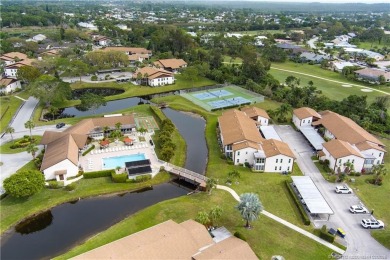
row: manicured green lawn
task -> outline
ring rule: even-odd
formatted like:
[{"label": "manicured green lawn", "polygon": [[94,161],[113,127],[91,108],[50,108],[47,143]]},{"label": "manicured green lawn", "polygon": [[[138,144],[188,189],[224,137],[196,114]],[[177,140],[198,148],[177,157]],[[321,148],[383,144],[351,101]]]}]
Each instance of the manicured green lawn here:
[{"label": "manicured green lawn", "polygon": [[[45,188],[40,192],[28,198],[16,198],[9,196],[1,200],[0,211],[1,226],[0,233],[2,233],[23,219],[27,217],[55,206],[59,204],[74,200],[79,198],[90,197],[104,194],[135,190],[152,185],[165,182],[169,180],[169,174],[163,173],[165,174],[159,174],[153,179],[143,183],[113,183],[110,177],[91,179],[82,179],[78,181],[76,190],[69,192],[62,189],[47,189]],[[29,169],[34,168],[33,163],[29,163],[23,169]]]},{"label": "manicured green lawn", "polygon": [[56,259],[68,259],[79,254],[139,231],[162,222],[171,219],[179,223],[188,219],[195,219],[197,212],[204,210],[208,211],[217,205],[221,206],[223,210],[223,215],[217,224],[220,226],[224,226],[231,232],[240,231],[246,238],[248,243],[260,259],[269,259],[274,255],[281,255],[289,259],[326,259],[331,254],[331,250],[308,238],[262,215],[259,220],[252,222],[253,227],[250,231],[244,228],[244,222],[235,207],[237,203],[228,192],[216,190],[210,195],[203,193],[194,194],[190,196],[185,196],[156,204],[133,215],[103,232],[91,238],[79,246],[73,249],[69,252]]},{"label": "manicured green lawn", "polygon": [[[11,154],[18,153],[26,151],[26,148],[20,148],[12,149],[10,148],[13,144],[19,140],[23,139],[24,138],[20,138],[18,139],[13,140],[15,141],[11,141],[0,146],[0,154]],[[42,136],[39,136],[33,135],[33,137],[36,141],[35,140],[35,144],[39,144],[42,138]]]},{"label": "manicured green lawn", "polygon": [[[313,81],[314,85],[317,89],[322,91],[322,94],[334,100],[341,100],[351,95],[360,95],[358,96],[366,95],[369,102],[372,102],[376,97],[380,96],[384,96],[384,94],[375,91],[371,92],[365,92],[361,91],[361,88],[355,86],[349,87],[342,87],[343,83],[337,83],[328,81],[299,74],[295,74],[291,72],[287,72],[274,69],[271,68],[270,73],[278,80],[282,83],[284,83],[286,78],[292,75],[298,78],[300,78],[301,86],[307,86],[309,81]],[[366,86],[390,93],[390,90],[385,87],[381,87],[369,85],[363,84],[365,83],[348,81],[344,78],[338,73],[327,70],[322,69],[315,65],[301,64],[290,62],[284,63],[275,63],[271,66],[274,68],[278,68],[309,74],[328,79],[340,81],[346,84],[356,84]]]},{"label": "manicured green lawn", "polygon": [[2,96],[4,97],[0,97],[0,118],[1,116],[0,125],[0,132],[6,131],[5,130],[17,110],[22,103],[22,100],[18,99],[13,96]]},{"label": "manicured green lawn", "polygon": [[372,49],[374,47],[380,47],[378,48],[388,47],[388,44],[390,44],[390,42],[381,41],[380,45],[377,40],[372,42],[359,42],[361,43],[357,44],[358,48],[360,48],[368,50]]}]

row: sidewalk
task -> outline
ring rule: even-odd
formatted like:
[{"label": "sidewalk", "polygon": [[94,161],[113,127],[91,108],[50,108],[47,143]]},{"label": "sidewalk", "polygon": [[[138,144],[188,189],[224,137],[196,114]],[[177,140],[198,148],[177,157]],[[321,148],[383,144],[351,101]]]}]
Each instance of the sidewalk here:
[{"label": "sidewalk", "polygon": [[[304,235],[309,238],[318,242],[327,247],[340,254],[344,254],[346,250],[343,250],[336,246],[322,239],[307,231],[302,229],[297,226],[282,219],[264,210],[261,213],[266,216],[290,228]],[[217,189],[219,189],[227,191],[238,201],[240,201],[240,199],[237,193],[232,189],[228,187],[221,185],[217,185]]]}]

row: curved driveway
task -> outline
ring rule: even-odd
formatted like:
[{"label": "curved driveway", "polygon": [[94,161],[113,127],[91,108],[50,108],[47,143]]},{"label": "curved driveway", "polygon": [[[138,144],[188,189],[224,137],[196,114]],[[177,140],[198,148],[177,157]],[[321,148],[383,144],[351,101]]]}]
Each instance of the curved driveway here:
[{"label": "curved driveway", "polygon": [[371,217],[367,214],[353,214],[349,212],[348,208],[352,205],[360,202],[359,198],[354,194],[336,194],[334,190],[335,184],[330,183],[325,180],[311,159],[313,155],[313,151],[307,140],[303,136],[300,132],[296,131],[289,125],[274,126],[276,131],[284,142],[288,143],[292,149],[296,157],[296,161],[301,170],[306,176],[310,176],[323,196],[335,213],[330,217],[329,221],[314,222],[320,227],[325,224],[329,227],[337,228],[340,227],[346,231],[347,252],[343,255],[356,259],[362,258],[367,259],[379,259],[374,257],[384,257],[382,259],[390,258],[390,251],[380,244],[370,235],[370,231],[361,227],[360,223],[361,219]]}]

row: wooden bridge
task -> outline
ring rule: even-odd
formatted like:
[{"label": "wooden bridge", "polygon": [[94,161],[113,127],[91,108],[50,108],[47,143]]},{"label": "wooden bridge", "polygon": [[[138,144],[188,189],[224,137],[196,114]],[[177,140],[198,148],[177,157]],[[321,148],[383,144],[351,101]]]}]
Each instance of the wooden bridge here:
[{"label": "wooden bridge", "polygon": [[188,181],[194,182],[200,185],[200,187],[204,188],[206,187],[206,183],[208,179],[206,176],[200,174],[184,168],[179,167],[169,163],[166,163],[165,166],[165,170],[167,170],[167,171]]}]

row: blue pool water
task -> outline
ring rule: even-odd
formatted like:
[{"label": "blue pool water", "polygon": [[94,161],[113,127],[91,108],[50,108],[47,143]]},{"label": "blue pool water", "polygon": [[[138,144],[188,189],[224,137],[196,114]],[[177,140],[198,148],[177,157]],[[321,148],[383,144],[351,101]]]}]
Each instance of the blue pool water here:
[{"label": "blue pool water", "polygon": [[118,166],[121,167],[125,167],[125,162],[129,162],[138,161],[146,159],[144,154],[135,154],[133,155],[129,155],[119,156],[115,157],[103,158],[103,169],[114,169]]}]

